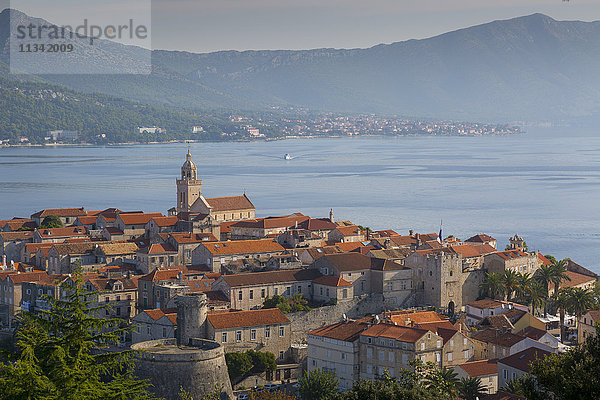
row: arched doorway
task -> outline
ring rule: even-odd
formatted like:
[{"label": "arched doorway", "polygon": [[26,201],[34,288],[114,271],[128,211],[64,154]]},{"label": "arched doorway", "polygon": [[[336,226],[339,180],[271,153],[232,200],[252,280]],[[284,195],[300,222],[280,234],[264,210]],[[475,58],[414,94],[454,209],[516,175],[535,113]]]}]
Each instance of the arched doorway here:
[{"label": "arched doorway", "polygon": [[447,308],[448,314],[450,316],[454,315],[455,309],[455,305],[453,301],[450,301],[448,304],[448,310]]}]

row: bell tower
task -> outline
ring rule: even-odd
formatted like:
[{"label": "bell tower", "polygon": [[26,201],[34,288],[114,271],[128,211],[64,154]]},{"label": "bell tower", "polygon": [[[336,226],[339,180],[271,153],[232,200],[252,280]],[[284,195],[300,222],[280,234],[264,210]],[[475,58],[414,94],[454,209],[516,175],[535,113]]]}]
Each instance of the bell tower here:
[{"label": "bell tower", "polygon": [[201,195],[201,190],[202,180],[197,179],[197,169],[192,160],[192,158],[189,148],[188,150],[185,161],[181,168],[181,179],[177,179],[177,213],[184,212],[190,212],[192,206]]}]

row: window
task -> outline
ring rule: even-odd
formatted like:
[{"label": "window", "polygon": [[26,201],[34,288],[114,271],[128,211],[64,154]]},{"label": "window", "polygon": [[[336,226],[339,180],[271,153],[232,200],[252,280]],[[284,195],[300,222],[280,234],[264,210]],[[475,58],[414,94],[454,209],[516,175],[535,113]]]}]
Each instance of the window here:
[{"label": "window", "polygon": [[162,330],[162,334],[163,338],[166,338],[167,334],[166,333],[166,327],[163,327]]},{"label": "window", "polygon": [[312,362],[312,366],[316,366],[316,360],[313,359]]},{"label": "window", "polygon": [[282,337],[284,336],[284,327],[279,327],[279,336]]},{"label": "window", "polygon": [[371,374],[372,372],[372,366],[371,364],[367,364],[367,365],[366,369],[368,374]]},{"label": "window", "polygon": [[121,309],[120,307],[116,307],[116,315],[119,315],[120,317],[121,313]]},{"label": "window", "polygon": [[347,356],[346,357],[346,353],[341,352],[340,355],[340,356],[342,360],[346,360]]},{"label": "window", "polygon": [[388,354],[388,361],[390,362],[394,362],[395,356],[394,357],[394,352],[392,351],[391,350]]},{"label": "window", "polygon": [[266,294],[266,293],[265,289],[261,289],[261,298],[265,298]]},{"label": "window", "polygon": [[329,360],[332,356],[331,350],[327,350],[327,357]]},{"label": "window", "polygon": [[225,258],[220,258],[220,262],[221,264],[225,264]]},{"label": "window", "polygon": [[239,291],[238,294],[238,300],[239,300],[241,301],[243,297],[242,291]]},{"label": "window", "polygon": [[236,342],[241,342],[242,340],[242,331],[236,331]]},{"label": "window", "polygon": [[298,293],[302,293],[302,289],[301,285],[298,285],[297,287],[297,291]]},{"label": "window", "polygon": [[27,295],[31,294],[31,289],[27,289],[26,292],[26,294],[29,294]]},{"label": "window", "polygon": [[468,349],[464,351],[464,358],[467,359],[469,358],[469,351]]},{"label": "window", "polygon": [[450,351],[447,355],[448,361],[452,361],[453,359],[453,353],[451,352]]},{"label": "window", "polygon": [[253,298],[253,290],[250,290],[249,293],[249,299],[252,300]]},{"label": "window", "polygon": [[378,354],[378,359],[383,361],[384,359],[385,361],[385,352],[382,350],[380,350]]},{"label": "window", "polygon": [[256,329],[252,329],[250,333],[250,338],[252,341],[256,340]]},{"label": "window", "polygon": [[438,364],[441,360],[441,355],[440,353],[436,353],[436,362],[438,362]]},{"label": "window", "polygon": [[43,289],[39,288],[41,289],[38,289],[38,295],[43,295]]},{"label": "window", "polygon": [[421,351],[423,351],[425,350],[425,343],[421,343],[421,347],[420,345]]},{"label": "window", "polygon": [[274,294],[277,295],[278,295],[278,289],[276,286],[274,289]]},{"label": "window", "polygon": [[466,337],[464,338],[463,339],[463,345],[466,346],[467,346],[468,341]]},{"label": "window", "polygon": [[438,348],[441,347],[441,341],[439,340],[437,340],[437,346]]},{"label": "window", "polygon": [[454,346],[454,343],[452,338],[449,342],[449,346],[452,347]]},{"label": "window", "polygon": [[282,360],[284,359],[284,353],[285,355],[284,351],[279,351],[279,359]]},{"label": "window", "polygon": [[505,380],[508,379],[508,371],[507,369],[503,369],[503,376]]},{"label": "window", "polygon": [[227,341],[227,332],[223,332],[222,335],[222,343],[226,343]]},{"label": "window", "polygon": [[120,301],[120,297],[118,294],[116,297],[116,301]]},{"label": "window", "polygon": [[323,287],[320,287],[320,295],[323,296]]},{"label": "window", "polygon": [[372,358],[373,356],[373,349],[370,347],[368,347],[367,350],[367,358]]},{"label": "window", "polygon": [[394,283],[390,282],[387,285],[387,289],[388,291],[392,291],[393,289],[393,284]]},{"label": "window", "polygon": [[266,327],[265,330],[265,337],[266,339],[270,338],[270,327]]},{"label": "window", "polygon": [[108,303],[109,301],[109,296],[106,296],[105,298],[105,302]]},{"label": "window", "polygon": [[348,290],[347,289],[343,289],[343,293],[342,297],[345,298],[347,298],[348,292]]}]

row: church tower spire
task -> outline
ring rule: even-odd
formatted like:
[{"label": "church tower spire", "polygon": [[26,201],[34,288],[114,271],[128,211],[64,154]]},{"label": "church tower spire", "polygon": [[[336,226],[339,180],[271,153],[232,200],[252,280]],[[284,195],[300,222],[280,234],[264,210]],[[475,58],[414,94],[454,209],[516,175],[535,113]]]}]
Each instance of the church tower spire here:
[{"label": "church tower spire", "polygon": [[201,189],[202,181],[197,178],[197,168],[195,164],[192,160],[192,156],[189,147],[188,149],[186,159],[181,168],[181,179],[177,179],[177,213],[184,212],[190,212],[192,206],[201,195]]}]

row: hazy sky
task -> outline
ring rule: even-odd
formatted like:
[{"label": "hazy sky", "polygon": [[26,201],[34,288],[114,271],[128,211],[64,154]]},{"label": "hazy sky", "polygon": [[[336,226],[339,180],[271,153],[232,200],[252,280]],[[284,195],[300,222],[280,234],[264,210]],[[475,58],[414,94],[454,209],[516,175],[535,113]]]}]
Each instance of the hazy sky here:
[{"label": "hazy sky", "polygon": [[[156,49],[184,50],[198,52],[232,49],[301,49],[325,47],[345,48],[368,47],[378,44],[432,36],[452,30],[500,19],[505,19],[540,12],[557,19],[566,19],[592,21],[600,19],[600,0],[594,0],[405,0],[152,0],[152,46]],[[127,7],[146,6],[151,0],[52,0],[22,0],[11,3],[13,7],[60,24],[78,4],[87,3],[92,4],[94,17],[109,19],[117,13],[122,14]],[[29,9],[20,5],[40,2]],[[7,0],[0,0],[0,5],[7,6]]]}]

